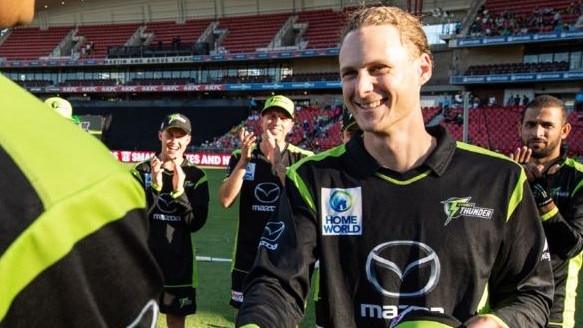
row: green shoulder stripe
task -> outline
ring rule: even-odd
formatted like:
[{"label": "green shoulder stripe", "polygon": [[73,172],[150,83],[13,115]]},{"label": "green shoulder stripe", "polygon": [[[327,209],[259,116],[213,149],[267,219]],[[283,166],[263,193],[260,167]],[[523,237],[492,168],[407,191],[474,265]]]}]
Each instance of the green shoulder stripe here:
[{"label": "green shoulder stripe", "polygon": [[[145,198],[142,190],[137,181],[131,178],[126,171],[118,171],[87,190],[81,190],[76,194],[50,207],[27,229],[13,242],[0,259],[0,322],[4,318],[14,298],[32,281],[45,270],[53,265],[68,254],[78,242],[106,225],[121,219],[131,210],[145,206]],[[99,215],[87,210],[88,203],[98,207]]]},{"label": "green shoulder stripe", "polygon": [[300,153],[306,156],[311,156],[315,154],[311,151],[303,149],[290,143],[288,145],[288,151],[298,153]]},{"label": "green shoulder stripe", "polygon": [[[583,165],[572,158],[567,158],[564,165],[567,165],[571,167],[577,171],[583,173]],[[579,182],[575,187],[572,192],[570,196],[573,197],[577,191],[578,192],[583,186],[583,179],[579,181]]]},{"label": "green shoulder stripe", "polygon": [[[6,250],[0,260],[0,322],[4,318],[12,301],[35,277],[62,258],[82,239],[98,230],[105,225],[120,219],[131,209],[146,208],[144,192],[136,179],[132,178],[126,167],[114,159],[108,149],[97,139],[48,108],[44,103],[0,74],[0,89],[11,97],[0,97],[0,138],[3,148],[16,164],[34,189],[45,210]],[[16,111],[20,111],[18,115],[13,115]]]},{"label": "green shoulder stripe", "polygon": [[308,162],[313,161],[320,161],[327,158],[332,157],[338,157],[345,153],[345,147],[341,146],[342,147],[336,147],[318,154],[306,157],[303,158],[294,164],[288,169],[287,174],[288,177],[294,184],[299,191],[306,204],[317,214],[317,207],[308,189],[306,184],[300,176],[298,175],[297,170],[303,165]]},{"label": "green shoulder stripe", "polygon": [[[525,172],[521,167],[521,173],[519,178],[516,184],[509,200],[508,208],[506,216],[506,221],[508,221],[522,200],[524,195],[524,184],[527,178]],[[503,154],[491,151],[480,147],[457,141],[456,144],[458,148],[468,151],[482,154],[494,157],[511,162],[518,166],[521,166],[515,162],[508,157]]]},{"label": "green shoulder stripe", "polygon": [[509,157],[503,154],[486,149],[473,145],[458,141],[456,141],[456,144],[457,148],[463,149],[468,151],[482,154],[499,158],[504,159],[510,161],[512,161]]}]

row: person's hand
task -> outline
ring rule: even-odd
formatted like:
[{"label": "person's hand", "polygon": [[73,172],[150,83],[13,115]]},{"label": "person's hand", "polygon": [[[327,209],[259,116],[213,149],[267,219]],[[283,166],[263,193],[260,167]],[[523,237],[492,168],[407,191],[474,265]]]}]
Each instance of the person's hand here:
[{"label": "person's hand", "polygon": [[273,169],[279,178],[283,185],[285,179],[286,168],[281,158],[281,150],[278,143],[277,144],[277,140],[275,140],[275,147],[274,145],[272,164]]},{"label": "person's hand", "polygon": [[172,181],[173,185],[173,192],[176,193],[180,193],[184,191],[184,183],[186,175],[184,171],[180,165],[177,159],[173,159],[175,160],[172,160],[173,166],[173,170],[174,172]]},{"label": "person's hand", "polygon": [[278,144],[276,139],[274,135],[269,130],[264,133],[264,138],[265,138],[267,142],[265,144],[266,146],[264,150],[268,153],[265,154],[273,165],[275,164],[274,159],[275,161],[275,148],[276,148]]},{"label": "person's hand", "polygon": [[470,328],[503,328],[502,326],[498,324],[495,320],[487,316],[474,316],[464,323],[465,327]]},{"label": "person's hand", "polygon": [[530,161],[531,153],[532,155],[532,150],[526,146],[522,146],[514,150],[515,151],[508,156],[514,161],[520,164],[526,164]]},{"label": "person's hand", "polygon": [[252,152],[254,146],[256,141],[256,137],[253,132],[248,131],[244,128],[241,128],[239,135],[241,150],[241,160],[247,162],[250,160]]},{"label": "person's hand", "polygon": [[525,146],[523,146],[516,149],[513,153],[509,154],[510,159],[522,165],[525,171],[528,181],[532,183],[535,180],[541,177],[544,167],[530,162],[532,151],[531,149]]},{"label": "person's hand", "polygon": [[542,208],[548,205],[553,201],[551,195],[549,191],[548,181],[547,181],[546,177],[541,177],[541,178],[534,180],[530,185],[536,204],[538,208]]},{"label": "person's hand", "polygon": [[163,181],[163,173],[162,162],[157,156],[153,156],[150,161],[152,180],[156,186],[161,187],[162,187]]}]

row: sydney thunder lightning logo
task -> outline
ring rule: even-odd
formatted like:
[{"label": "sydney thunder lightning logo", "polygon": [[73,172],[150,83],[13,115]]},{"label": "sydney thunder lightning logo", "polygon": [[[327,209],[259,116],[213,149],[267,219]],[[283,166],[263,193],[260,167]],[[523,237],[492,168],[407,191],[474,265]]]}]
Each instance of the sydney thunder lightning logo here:
[{"label": "sydney thunder lightning logo", "polygon": [[452,220],[458,218],[462,216],[489,219],[491,219],[494,210],[489,208],[485,208],[476,206],[475,203],[470,203],[471,197],[452,197],[447,200],[441,202],[444,206],[444,211],[447,216],[444,226],[449,224]]}]

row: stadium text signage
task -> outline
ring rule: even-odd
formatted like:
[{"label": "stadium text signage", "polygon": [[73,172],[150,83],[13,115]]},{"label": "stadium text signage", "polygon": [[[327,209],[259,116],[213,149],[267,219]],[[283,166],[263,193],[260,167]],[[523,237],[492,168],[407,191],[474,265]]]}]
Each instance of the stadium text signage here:
[{"label": "stadium text signage", "polygon": [[472,84],[495,83],[512,83],[528,81],[528,82],[543,81],[568,81],[583,80],[583,72],[542,72],[540,73],[526,73],[506,74],[484,75],[454,76],[450,78],[450,83],[456,85]]},{"label": "stadium text signage", "polygon": [[28,87],[27,90],[37,93],[67,93],[71,94],[110,93],[145,93],[166,92],[227,91],[267,90],[286,90],[309,89],[341,89],[341,81],[320,81],[318,82],[291,82],[269,83],[226,84],[194,84],[172,85],[127,85],[105,86],[66,86]]},{"label": "stadium text signage", "polygon": [[[215,167],[227,167],[231,154],[220,154],[198,153],[185,153],[186,158],[196,165]],[[156,153],[149,151],[128,151],[112,150],[111,153],[118,161],[125,163],[138,163],[149,159]]]},{"label": "stadium text signage", "polygon": [[570,31],[568,32],[549,32],[533,34],[488,37],[476,38],[470,38],[454,39],[450,41],[449,46],[450,48],[471,47],[510,44],[533,43],[546,41],[569,40],[583,38],[583,31]]}]

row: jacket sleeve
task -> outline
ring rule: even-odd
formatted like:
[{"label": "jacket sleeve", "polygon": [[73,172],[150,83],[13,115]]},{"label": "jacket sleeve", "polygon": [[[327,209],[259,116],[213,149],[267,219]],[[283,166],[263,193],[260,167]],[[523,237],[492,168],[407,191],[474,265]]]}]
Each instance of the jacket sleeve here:
[{"label": "jacket sleeve", "polygon": [[488,290],[491,313],[500,319],[509,327],[545,327],[553,297],[554,287],[550,256],[543,229],[533,197],[525,179],[515,189],[514,197],[515,201],[510,200],[510,206],[503,243],[500,249],[490,277]]},{"label": "jacket sleeve", "polygon": [[574,193],[571,198],[569,208],[563,211],[564,213],[559,212],[558,208],[555,208],[550,212],[542,217],[544,230],[548,239],[549,246],[551,253],[558,255],[561,259],[566,260],[573,258],[583,251],[583,189],[583,180],[581,180],[575,189]]},{"label": "jacket sleeve", "polygon": [[280,198],[280,203],[277,211],[267,224],[261,239],[256,260],[244,287],[244,303],[239,311],[236,326],[240,327],[249,324],[255,324],[261,327],[295,327],[304,315],[304,304],[309,291],[310,277],[310,268],[315,263],[314,251],[316,244],[315,212],[307,206],[297,188],[288,176],[286,183],[285,193]]}]

